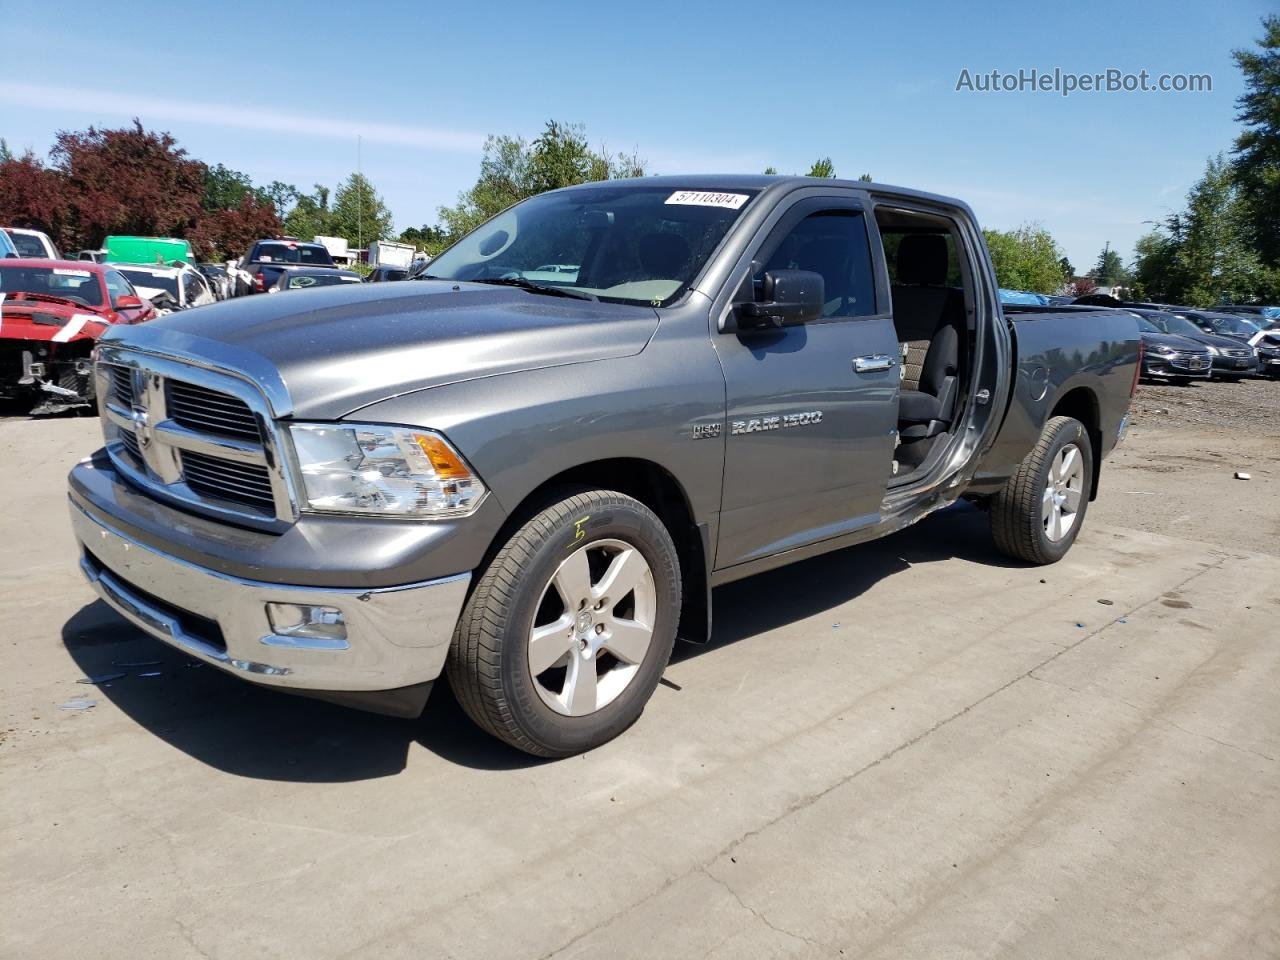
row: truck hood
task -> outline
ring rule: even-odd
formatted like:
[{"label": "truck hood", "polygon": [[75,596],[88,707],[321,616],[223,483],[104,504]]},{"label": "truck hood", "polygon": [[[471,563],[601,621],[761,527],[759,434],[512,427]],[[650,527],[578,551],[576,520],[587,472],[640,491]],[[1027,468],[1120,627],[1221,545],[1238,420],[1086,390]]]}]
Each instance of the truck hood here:
[{"label": "truck hood", "polygon": [[1195,334],[1181,333],[1175,335],[1186,338],[1207,346],[1211,346],[1220,350],[1237,349],[1246,344],[1239,339],[1221,335],[1204,332],[1199,332]]},{"label": "truck hood", "polygon": [[[340,418],[374,402],[444,384],[526,370],[632,355],[641,351],[657,329],[658,315],[653,308],[546,296],[514,288],[444,281],[404,281],[396,283],[355,284],[247,297],[173,314],[138,326],[112,328],[108,340],[163,355],[195,358],[244,373],[265,384],[276,415],[328,420]],[[287,405],[277,398],[287,393]]]}]

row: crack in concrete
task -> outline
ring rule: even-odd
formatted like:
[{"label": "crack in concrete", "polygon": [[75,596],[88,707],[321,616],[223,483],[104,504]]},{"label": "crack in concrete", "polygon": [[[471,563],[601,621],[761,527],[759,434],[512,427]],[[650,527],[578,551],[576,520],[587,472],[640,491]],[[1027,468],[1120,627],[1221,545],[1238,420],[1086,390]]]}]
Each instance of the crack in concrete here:
[{"label": "crack in concrete", "polygon": [[823,951],[827,954],[833,956],[837,955],[835,948],[819,940],[791,931],[772,922],[768,917],[745,902],[741,896],[727,881],[712,874],[706,865],[697,869],[703,874],[726,891],[739,906],[770,929],[777,933]]}]

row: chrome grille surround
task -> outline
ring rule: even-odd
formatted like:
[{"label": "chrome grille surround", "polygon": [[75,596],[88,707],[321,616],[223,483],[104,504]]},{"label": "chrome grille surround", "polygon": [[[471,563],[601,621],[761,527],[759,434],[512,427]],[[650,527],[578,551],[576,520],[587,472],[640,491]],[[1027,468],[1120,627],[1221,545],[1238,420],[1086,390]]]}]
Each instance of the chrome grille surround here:
[{"label": "chrome grille surround", "polygon": [[[116,469],[130,482],[158,500],[220,520],[266,530],[280,530],[297,519],[297,503],[269,406],[250,379],[232,370],[215,369],[100,342],[95,372],[106,450]],[[175,394],[206,399],[205,414],[197,416],[190,404],[170,410],[171,385]]]}]

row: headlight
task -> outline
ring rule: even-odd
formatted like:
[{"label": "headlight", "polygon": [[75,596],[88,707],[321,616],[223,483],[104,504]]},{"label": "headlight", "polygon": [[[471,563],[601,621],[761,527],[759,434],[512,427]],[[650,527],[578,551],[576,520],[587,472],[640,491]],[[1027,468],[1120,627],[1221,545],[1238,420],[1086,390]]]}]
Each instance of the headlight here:
[{"label": "headlight", "polygon": [[1211,345],[1208,345],[1207,348],[1211,356],[1215,356],[1220,355],[1219,349]]},{"label": "headlight", "polygon": [[1154,352],[1163,355],[1171,355],[1177,352],[1173,347],[1165,344],[1161,344],[1154,347]]},{"label": "headlight", "polygon": [[407,517],[451,517],[471,513],[485,492],[484,485],[456,451],[438,434],[430,430],[370,424],[291,424],[290,430],[301,474],[304,509],[314,512],[372,514]]}]

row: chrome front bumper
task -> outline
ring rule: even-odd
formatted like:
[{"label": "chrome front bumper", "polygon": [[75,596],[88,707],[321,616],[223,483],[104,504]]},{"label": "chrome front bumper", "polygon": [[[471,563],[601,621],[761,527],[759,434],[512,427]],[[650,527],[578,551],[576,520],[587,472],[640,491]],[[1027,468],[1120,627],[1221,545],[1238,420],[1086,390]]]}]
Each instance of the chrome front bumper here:
[{"label": "chrome front bumper", "polygon": [[[441,673],[457,619],[465,602],[470,573],[395,588],[361,589],[311,588],[240,579],[204,568],[148,547],[99,521],[71,501],[71,522],[81,549],[81,568],[102,599],[138,628],[189,655],[257,683],[287,688],[295,691],[386,691],[432,681]],[[342,610],[347,627],[347,640],[313,640],[275,635],[266,612],[267,602],[331,606]]]}]

